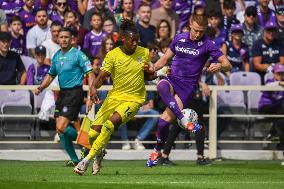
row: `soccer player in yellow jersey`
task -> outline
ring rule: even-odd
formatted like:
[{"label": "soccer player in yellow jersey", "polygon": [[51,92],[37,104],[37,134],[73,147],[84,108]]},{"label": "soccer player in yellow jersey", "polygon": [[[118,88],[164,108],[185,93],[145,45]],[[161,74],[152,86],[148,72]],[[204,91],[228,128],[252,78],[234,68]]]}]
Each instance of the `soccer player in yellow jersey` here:
[{"label": "soccer player in yellow jersey", "polygon": [[74,168],[74,172],[81,175],[86,171],[90,161],[96,156],[96,160],[94,161],[92,173],[95,175],[99,172],[102,158],[104,154],[103,149],[109,140],[111,135],[115,131],[113,130],[133,118],[145,101],[146,91],[144,80],[149,79],[150,80],[156,78],[156,74],[149,66],[150,63],[149,50],[145,48],[138,46],[139,34],[133,22],[125,19],[120,26],[120,38],[122,45],[114,49],[107,54],[104,60],[98,76],[94,81],[91,88],[91,100],[95,103],[99,102],[96,89],[100,87],[106,78],[111,75],[113,82],[113,88],[109,93],[102,106],[97,114],[88,134],[89,136],[89,141],[92,146],[88,155]]}]

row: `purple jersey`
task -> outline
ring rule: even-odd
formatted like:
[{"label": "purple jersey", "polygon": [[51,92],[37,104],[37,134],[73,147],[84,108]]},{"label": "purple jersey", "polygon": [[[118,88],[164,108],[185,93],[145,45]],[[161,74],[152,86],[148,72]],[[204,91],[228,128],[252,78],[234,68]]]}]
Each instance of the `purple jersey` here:
[{"label": "purple jersey", "polygon": [[90,31],[92,32],[87,33],[85,37],[83,48],[86,49],[88,49],[92,56],[95,57],[98,53],[101,46],[103,40],[106,35],[105,33],[101,32],[98,34],[94,33],[96,32]]},{"label": "purple jersey", "polygon": [[218,60],[219,57],[223,55],[222,53],[212,40],[210,40],[207,36],[203,36],[200,40],[196,41],[190,40],[190,36],[189,32],[187,32],[176,35],[169,47],[170,49],[175,55],[173,58],[171,68],[171,75],[168,76],[168,79],[177,94],[181,99],[185,107],[188,105],[188,101],[196,87],[200,78],[200,75],[205,64],[209,57],[212,57],[213,60]]},{"label": "purple jersey", "polygon": [[25,11],[27,10],[21,9],[19,13],[17,15],[21,17],[23,22],[23,28],[25,35],[29,29],[33,27],[36,23],[35,22],[35,18],[36,12],[34,8],[31,12],[29,12]]},{"label": "purple jersey", "polygon": [[[277,106],[283,103],[284,97],[284,91],[263,91],[262,95],[259,102],[259,109],[260,109],[265,106]],[[276,84],[278,85],[278,83],[275,79],[269,79],[268,81],[267,79],[266,85],[268,84],[272,84],[272,82],[277,82]]]},{"label": "purple jersey", "polygon": [[61,19],[61,17],[56,11],[52,11],[49,16],[50,20],[53,21],[57,21],[63,25],[64,25],[64,21],[62,17]]},{"label": "purple jersey", "polygon": [[26,40],[24,36],[22,35],[21,35],[17,38],[16,39],[13,35],[12,38],[11,43],[10,50],[19,54],[20,55],[27,55],[28,53],[27,54],[26,44]]},{"label": "purple jersey", "polygon": [[175,0],[173,3],[173,9],[179,17],[179,24],[178,29],[179,33],[181,32],[183,27],[188,25],[188,21],[191,14],[192,8],[192,4],[193,6],[192,0]]},{"label": "purple jersey", "polygon": [[18,13],[24,4],[22,0],[1,0],[0,3],[0,7],[5,13],[7,17],[7,22],[10,23],[10,19]]},{"label": "purple jersey", "polygon": [[48,74],[48,72],[50,68],[50,66],[48,65],[34,66],[36,65],[32,64],[28,67],[27,76],[27,85],[39,85],[43,80],[46,74]]}]

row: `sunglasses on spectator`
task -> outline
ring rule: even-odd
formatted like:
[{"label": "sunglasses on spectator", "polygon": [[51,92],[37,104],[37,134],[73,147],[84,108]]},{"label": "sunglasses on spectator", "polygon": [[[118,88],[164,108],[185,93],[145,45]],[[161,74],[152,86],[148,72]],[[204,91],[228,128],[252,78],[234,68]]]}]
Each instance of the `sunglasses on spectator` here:
[{"label": "sunglasses on spectator", "polygon": [[58,4],[56,5],[60,7],[61,6],[66,6],[68,4],[66,2],[62,3],[64,2],[59,2],[55,4]]},{"label": "sunglasses on spectator", "polygon": [[153,51],[157,52],[159,50],[156,48],[149,48],[150,52]]}]

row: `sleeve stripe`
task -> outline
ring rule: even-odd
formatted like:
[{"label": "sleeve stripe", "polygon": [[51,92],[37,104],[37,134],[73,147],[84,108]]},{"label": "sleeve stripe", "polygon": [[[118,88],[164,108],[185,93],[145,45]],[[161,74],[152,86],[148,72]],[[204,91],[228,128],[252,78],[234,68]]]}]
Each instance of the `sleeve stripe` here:
[{"label": "sleeve stripe", "polygon": [[84,73],[87,75],[92,72],[93,72],[93,69],[89,70],[86,72]]}]

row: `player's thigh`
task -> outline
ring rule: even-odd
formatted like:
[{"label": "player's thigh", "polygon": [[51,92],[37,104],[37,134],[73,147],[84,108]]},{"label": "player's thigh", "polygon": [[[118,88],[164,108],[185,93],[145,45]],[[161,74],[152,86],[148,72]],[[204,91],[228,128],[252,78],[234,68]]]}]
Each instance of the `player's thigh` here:
[{"label": "player's thigh", "polygon": [[141,106],[141,104],[134,102],[121,102],[121,103],[115,110],[121,117],[121,125],[124,124],[130,120],[136,115],[138,111]]},{"label": "player's thigh", "polygon": [[120,104],[120,102],[116,100],[110,98],[106,98],[103,103],[96,115],[95,118],[95,119],[92,123],[93,126],[99,126],[104,124],[110,117],[115,111],[116,109]]},{"label": "player's thigh", "polygon": [[[168,122],[171,122],[176,119],[176,117],[174,113],[167,107],[165,111],[161,114],[160,118]],[[181,111],[183,108],[183,104],[181,100],[178,96],[179,95],[176,95],[174,96]]]}]

